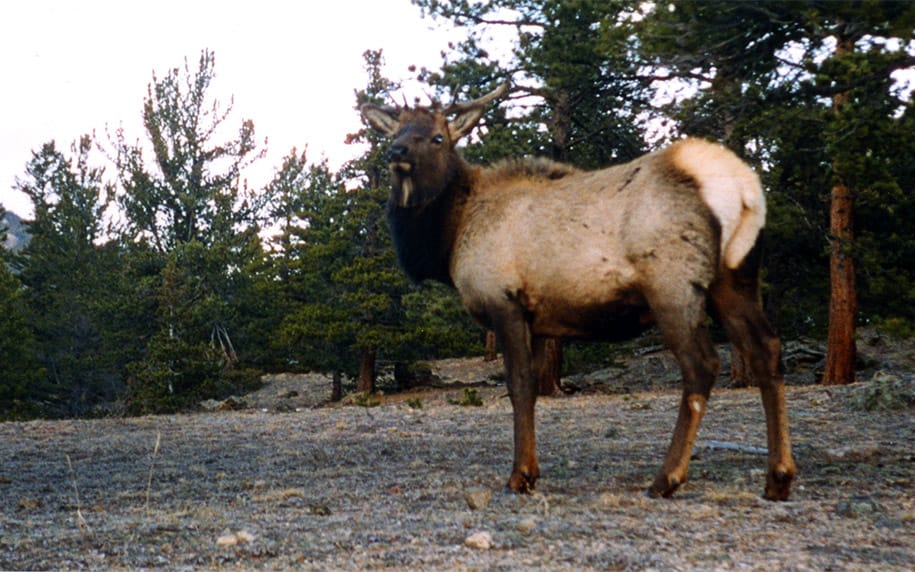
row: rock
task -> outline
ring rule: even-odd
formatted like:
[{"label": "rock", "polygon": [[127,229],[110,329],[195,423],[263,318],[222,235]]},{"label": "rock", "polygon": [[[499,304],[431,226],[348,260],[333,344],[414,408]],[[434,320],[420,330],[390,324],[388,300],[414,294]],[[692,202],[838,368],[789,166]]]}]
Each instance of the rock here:
[{"label": "rock", "polygon": [[859,495],[839,503],[836,508],[836,513],[842,517],[851,518],[859,518],[864,516],[881,514],[885,512],[884,507],[877,501],[869,496]]},{"label": "rock", "polygon": [[402,391],[422,386],[432,386],[441,385],[442,381],[440,377],[435,374],[430,364],[422,362],[418,362],[410,364],[399,362],[394,365],[394,377],[398,390]]},{"label": "rock", "polygon": [[236,532],[236,537],[240,543],[247,542],[252,542],[256,538],[254,534],[244,530]]},{"label": "rock", "polygon": [[533,517],[527,517],[520,520],[516,525],[516,529],[523,534],[527,535],[534,531],[537,525],[537,520]]},{"label": "rock", "polygon": [[208,399],[200,403],[200,406],[207,411],[232,411],[244,409],[246,406],[246,402],[238,397],[231,396],[223,400]]},{"label": "rock", "polygon": [[236,545],[254,541],[256,538],[254,534],[244,530],[233,533],[228,533],[221,536],[217,539],[217,545],[220,546],[237,546]]},{"label": "rock", "polygon": [[476,510],[485,509],[490,503],[492,496],[492,491],[485,488],[475,488],[465,491],[464,496],[466,502],[471,510]]},{"label": "rock", "polygon": [[466,546],[480,550],[489,550],[493,545],[493,540],[491,534],[485,531],[476,532],[465,539],[465,544]]},{"label": "rock", "polygon": [[234,533],[224,535],[220,536],[217,540],[217,546],[233,546],[238,543],[238,539]]},{"label": "rock", "polygon": [[879,444],[864,442],[826,450],[826,454],[830,461],[835,462],[871,462],[881,457],[883,452]]}]

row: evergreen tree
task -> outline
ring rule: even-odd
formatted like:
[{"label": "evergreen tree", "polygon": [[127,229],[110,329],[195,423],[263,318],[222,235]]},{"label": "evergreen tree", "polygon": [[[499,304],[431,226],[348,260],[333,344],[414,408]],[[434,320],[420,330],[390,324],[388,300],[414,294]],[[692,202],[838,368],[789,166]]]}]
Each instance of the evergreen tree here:
[{"label": "evergreen tree", "polygon": [[[544,155],[585,168],[597,168],[628,160],[642,154],[645,146],[638,129],[638,115],[646,104],[643,86],[628,58],[632,50],[628,19],[640,3],[627,1],[607,3],[595,0],[531,2],[504,0],[475,4],[464,2],[445,3],[434,0],[413,0],[431,17],[449,19],[453,24],[468,28],[468,39],[457,45],[439,72],[426,72],[419,77],[444,90],[451,99],[470,99],[489,91],[507,78],[514,78],[513,97],[524,101],[513,108],[511,116],[494,109],[487,117],[487,131],[483,138],[485,154],[472,146],[467,151],[468,159],[490,161],[503,157],[527,154]],[[498,62],[484,47],[492,26],[512,29],[517,39],[510,62]]]},{"label": "evergreen tree", "polygon": [[274,234],[268,238],[261,251],[246,257],[246,266],[237,274],[236,315],[242,318],[233,329],[238,345],[245,348],[244,362],[257,368],[276,371],[287,371],[291,366],[294,370],[301,365],[299,346],[287,344],[281,333],[281,325],[294,310],[292,300],[298,284],[296,273],[297,263],[295,259],[298,229],[305,223],[301,217],[304,207],[303,201],[315,167],[308,166],[305,152],[299,153],[293,148],[283,161],[264,191],[271,201],[266,207],[267,221],[265,228],[274,230]]},{"label": "evergreen tree", "polygon": [[[882,257],[894,254],[877,250],[865,257],[861,233],[871,233],[854,214],[856,206],[879,189],[880,198],[871,204],[881,204],[887,217],[874,230],[901,216],[899,180],[891,171],[899,151],[889,151],[883,143],[894,138],[903,101],[892,93],[891,72],[915,64],[913,54],[890,46],[903,45],[912,37],[915,14],[911,4],[894,2],[810,2],[777,3],[681,2],[659,4],[644,22],[642,52],[660,69],[669,69],[682,79],[692,79],[698,91],[675,111],[682,132],[718,137],[761,166],[769,195],[768,255],[769,306],[782,330],[790,334],[823,331],[827,321],[823,296],[827,282],[832,284],[828,367],[824,380],[846,383],[854,378],[854,321],[873,312],[857,305],[858,300],[869,299],[863,276],[895,274],[902,284],[909,283],[906,272],[886,272]],[[831,252],[832,280],[827,274],[826,245]],[[869,261],[867,270],[858,264]]]},{"label": "evergreen tree", "polygon": [[302,368],[334,372],[338,378],[343,373],[355,376],[358,354],[353,349],[354,328],[350,324],[350,313],[341,300],[341,290],[332,277],[346,263],[351,247],[341,228],[341,220],[346,214],[342,199],[344,191],[325,162],[305,168],[296,161],[286,163],[297,173],[294,185],[299,188],[293,199],[296,224],[290,225],[283,233],[289,235],[281,239],[287,246],[273,259],[278,268],[278,287],[285,291],[286,309],[273,343]]},{"label": "evergreen tree", "polygon": [[[253,121],[243,121],[234,140],[216,140],[232,109],[223,109],[207,95],[214,76],[215,57],[210,51],[203,51],[197,68],[172,69],[161,79],[154,74],[143,109],[143,120],[153,152],[152,169],[146,164],[141,146],[128,144],[122,130],[115,133],[116,158],[122,190],[117,199],[125,217],[120,239],[158,257],[159,273],[152,288],[157,306],[148,336],[152,341],[143,357],[130,367],[131,399],[141,399],[130,407],[144,411],[174,410],[222,388],[229,370],[238,363],[238,353],[232,334],[245,319],[237,314],[240,290],[248,282],[239,270],[249,268],[252,260],[263,255],[258,239],[259,223],[270,198],[269,192],[254,193],[241,178],[243,170],[262,155],[256,149]],[[152,285],[137,279],[147,296]]]},{"label": "evergreen tree", "polygon": [[217,142],[216,137],[232,111],[232,103],[223,111],[218,101],[209,101],[208,92],[215,75],[215,55],[205,50],[200,57],[197,70],[192,70],[186,61],[183,71],[175,67],[160,79],[154,73],[143,108],[143,121],[153,152],[153,168],[147,167],[141,146],[128,143],[122,129],[115,132],[116,160],[123,190],[117,198],[126,218],[123,235],[134,240],[146,240],[162,253],[171,252],[183,244],[196,241],[207,247],[227,245],[237,249],[247,238],[245,232],[260,215],[260,210],[269,199],[247,187],[242,177],[244,169],[264,154],[257,151],[253,121],[242,121],[236,139]]},{"label": "evergreen tree", "polygon": [[[367,143],[365,155],[343,166],[339,173],[332,174],[325,163],[304,169],[304,159],[289,158],[275,182],[282,187],[300,188],[299,194],[287,192],[277,208],[286,222],[277,242],[282,248],[274,259],[280,266],[290,306],[277,339],[302,366],[356,377],[358,392],[375,390],[378,359],[400,361],[444,353],[465,353],[468,346],[478,343],[476,331],[452,295],[436,288],[433,301],[419,297],[398,268],[385,218],[389,192],[388,163],[385,155],[388,142],[364,128],[347,139],[352,144]],[[357,93],[357,102],[383,101],[397,86],[380,75],[383,63],[380,51],[365,53],[369,82],[366,89]],[[455,321],[465,332],[455,336]],[[431,317],[435,322],[434,327],[424,320]]]},{"label": "evergreen tree", "polygon": [[7,211],[2,203],[0,203],[0,255],[6,256],[6,246],[7,234],[9,230],[9,227],[6,220]]},{"label": "evergreen tree", "polygon": [[[364,155],[344,165],[340,172],[344,180],[360,182],[356,188],[340,195],[345,204],[345,214],[340,221],[340,227],[350,244],[350,250],[344,265],[334,272],[332,279],[341,289],[341,299],[350,311],[350,321],[359,355],[358,391],[375,391],[376,363],[379,351],[396,352],[403,342],[403,327],[404,311],[400,298],[410,290],[410,285],[398,267],[385,217],[390,185],[388,177],[387,144],[372,130],[365,127],[358,132],[347,137],[349,144],[367,143],[369,147]],[[368,51],[364,55],[369,79],[366,89],[356,92],[356,111],[365,103],[382,101],[396,86],[382,75],[383,60],[381,52]]]},{"label": "evergreen tree", "polygon": [[27,313],[21,284],[6,265],[0,262],[0,420],[19,419],[31,417],[40,413],[40,403],[43,397],[41,387],[45,382],[44,372],[37,357],[37,348]]},{"label": "evergreen tree", "polygon": [[[829,200],[830,292],[827,359],[822,380],[823,384],[846,384],[855,381],[856,352],[855,330],[859,314],[858,268],[864,260],[866,244],[858,239],[866,228],[855,212],[864,204],[891,216],[873,221],[875,230],[897,217],[892,215],[892,208],[904,195],[890,165],[899,158],[912,155],[885,143],[884,137],[896,138],[899,122],[892,117],[904,103],[892,94],[890,72],[897,66],[915,67],[915,56],[887,52],[873,39],[864,39],[867,34],[901,33],[903,38],[911,38],[915,33],[915,7],[881,3],[865,6],[851,5],[824,6],[823,18],[830,26],[836,40],[833,55],[823,63],[820,72],[828,78],[832,94],[832,112],[825,132],[826,150],[831,162],[832,176]],[[878,264],[871,272],[885,272],[882,263],[883,253],[879,250],[869,252]]]},{"label": "evergreen tree", "polygon": [[70,160],[57,150],[53,142],[45,144],[28,162],[25,179],[17,179],[16,187],[31,199],[36,217],[27,225],[31,240],[16,261],[25,290],[25,298],[39,351],[39,356],[48,377],[45,387],[48,391],[42,398],[52,404],[48,413],[59,415],[83,415],[100,401],[111,399],[118,388],[117,373],[111,370],[112,364],[105,359],[106,351],[98,304],[106,296],[109,261],[97,244],[102,238],[103,215],[110,191],[103,179],[103,170],[89,165],[89,154],[93,146],[93,137],[83,136],[72,148],[74,158]]}]

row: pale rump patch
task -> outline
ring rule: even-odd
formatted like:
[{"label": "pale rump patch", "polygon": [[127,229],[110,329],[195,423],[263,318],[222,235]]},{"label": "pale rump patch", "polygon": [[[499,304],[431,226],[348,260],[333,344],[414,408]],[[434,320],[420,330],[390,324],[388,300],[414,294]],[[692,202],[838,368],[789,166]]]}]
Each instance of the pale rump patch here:
[{"label": "pale rump patch", "polygon": [[737,268],[754,245],[759,233],[765,223],[765,199],[758,176],[731,151],[720,145],[699,139],[687,139],[676,144],[670,148],[672,164],[698,181],[701,197],[718,219],[722,232],[722,244],[721,251],[724,263],[729,268]]}]

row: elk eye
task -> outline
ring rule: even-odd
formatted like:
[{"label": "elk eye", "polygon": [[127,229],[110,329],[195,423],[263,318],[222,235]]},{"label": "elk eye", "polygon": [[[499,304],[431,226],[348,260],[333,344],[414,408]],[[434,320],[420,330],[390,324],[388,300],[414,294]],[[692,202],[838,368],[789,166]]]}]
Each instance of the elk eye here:
[{"label": "elk eye", "polygon": [[435,144],[441,144],[443,141],[443,135],[439,134],[432,137],[431,142]]}]

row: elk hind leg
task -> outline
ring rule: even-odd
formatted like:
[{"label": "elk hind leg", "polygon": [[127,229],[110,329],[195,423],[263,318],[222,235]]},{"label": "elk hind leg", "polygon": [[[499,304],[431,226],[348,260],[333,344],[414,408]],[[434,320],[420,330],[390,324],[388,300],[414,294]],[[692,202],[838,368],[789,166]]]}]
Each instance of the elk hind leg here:
[{"label": "elk hind leg", "polygon": [[681,369],[683,378],[683,392],[673,436],[661,470],[648,491],[649,496],[670,497],[687,479],[689,462],[700,423],[705,413],[712,386],[719,370],[719,360],[705,325],[704,295],[696,288],[689,284],[689,295],[682,297],[679,304],[675,300],[657,303],[652,306],[653,313],[668,346],[673,353]]},{"label": "elk hind leg", "polygon": [[724,328],[729,339],[749,368],[750,374],[760,389],[767,425],[768,463],[767,479],[764,497],[770,500],[785,500],[789,497],[791,483],[796,473],[796,467],[792,457],[784,385],[780,361],[780,341],[773,331],[759,304],[758,279],[756,274],[744,270],[728,271],[712,286],[711,297],[716,315]]}]

